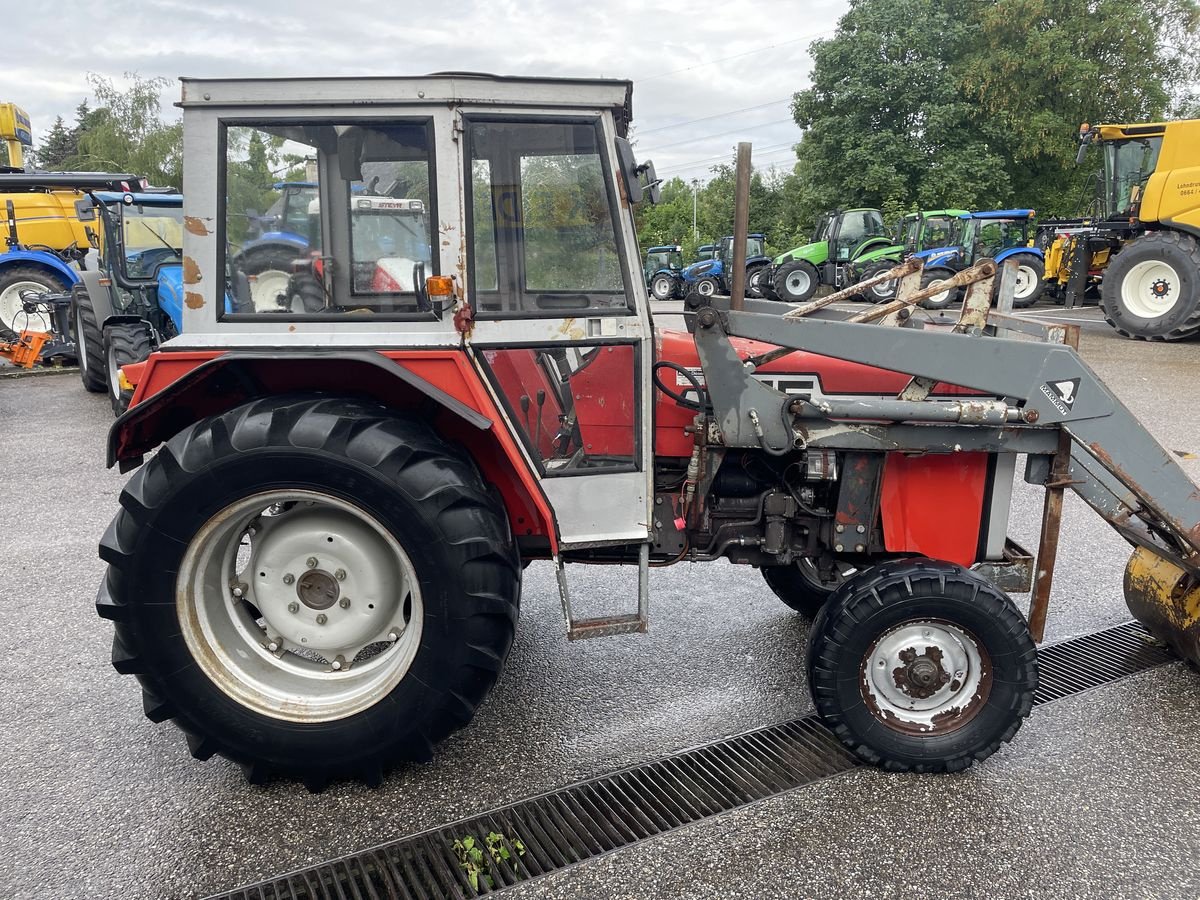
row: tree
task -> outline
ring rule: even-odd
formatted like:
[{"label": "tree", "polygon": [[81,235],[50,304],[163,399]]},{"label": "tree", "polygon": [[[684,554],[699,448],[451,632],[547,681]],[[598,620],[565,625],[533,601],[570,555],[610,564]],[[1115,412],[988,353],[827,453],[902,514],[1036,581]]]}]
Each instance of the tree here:
[{"label": "tree", "polygon": [[59,171],[68,169],[76,153],[76,141],[72,130],[67,128],[61,116],[58,116],[42,143],[38,146],[36,156],[38,166],[46,170]]},{"label": "tree", "polygon": [[1200,61],[1195,52],[1199,15],[1196,0],[1155,0],[1134,4],[1121,0],[1094,0],[1066,5],[1048,0],[985,0],[969,3],[947,0],[852,0],[833,38],[813,43],[812,87],[796,93],[792,112],[805,133],[798,150],[798,172],[804,181],[800,202],[807,212],[835,206],[880,206],[891,217],[914,207],[964,207],[1031,206],[1044,213],[1074,213],[1082,177],[1074,168],[1075,138],[1080,122],[1153,120],[1192,108]]},{"label": "tree", "polygon": [[78,109],[78,152],[74,160],[76,168],[128,172],[146,177],[152,184],[182,186],[182,123],[164,123],[160,113],[160,93],[170,82],[165,77],[143,78],[134,73],[126,73],[127,86],[123,89],[117,87],[111,79],[92,73],[87,77],[99,107],[89,110],[85,101]]}]

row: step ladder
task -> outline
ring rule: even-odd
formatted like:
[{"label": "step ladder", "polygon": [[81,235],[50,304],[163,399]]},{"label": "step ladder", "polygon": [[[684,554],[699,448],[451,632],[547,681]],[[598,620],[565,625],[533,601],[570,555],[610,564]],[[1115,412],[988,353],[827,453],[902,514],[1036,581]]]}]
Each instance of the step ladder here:
[{"label": "step ladder", "polygon": [[574,619],[565,571],[565,562],[559,552],[554,557],[564,617],[567,627],[567,636],[570,641],[635,633],[646,633],[648,625],[648,598],[649,543],[644,543],[639,546],[638,569],[638,607],[636,613],[622,614],[586,619]]}]

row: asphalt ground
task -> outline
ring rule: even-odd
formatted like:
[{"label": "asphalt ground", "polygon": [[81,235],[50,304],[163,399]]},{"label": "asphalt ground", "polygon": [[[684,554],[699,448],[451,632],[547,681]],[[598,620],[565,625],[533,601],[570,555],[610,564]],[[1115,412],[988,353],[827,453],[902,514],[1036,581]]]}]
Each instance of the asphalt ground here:
[{"label": "asphalt ground", "polygon": [[[537,562],[527,570],[518,638],[499,684],[473,724],[441,745],[434,762],[398,770],[377,790],[341,783],[316,796],[292,782],[249,787],[237,767],[221,759],[197,763],[175,727],[145,720],[135,679],[116,675],[109,663],[110,626],[91,607],[103,569],[95,546],[116,507],[124,476],[104,468],[104,438],[111,418],[106,397],[84,393],[75,374],[39,378],[0,378],[0,460],[4,474],[0,654],[7,664],[0,682],[0,898],[187,897],[215,892],[359,849],[679,749],[811,712],[801,661],[808,623],[773,597],[755,571],[719,564],[653,569],[651,633],[570,644],[565,640],[552,568]],[[1178,663],[1035,710],[1012,744],[965,774],[941,777],[895,776],[862,769],[686,828],[514,890],[521,897],[1066,896],[1200,897],[1200,815],[1193,801],[1200,768],[1200,677]],[[1085,309],[1082,354],[1168,449],[1200,456],[1196,379],[1200,342],[1164,345],[1122,341]],[[1083,634],[1128,619],[1119,587],[1129,547],[1069,494],[1047,638]],[[571,586],[582,603],[633,595],[633,571],[572,566]],[[1041,494],[1019,483],[1009,532],[1028,547],[1035,543]],[[1200,459],[1180,459],[1199,482]]]}]

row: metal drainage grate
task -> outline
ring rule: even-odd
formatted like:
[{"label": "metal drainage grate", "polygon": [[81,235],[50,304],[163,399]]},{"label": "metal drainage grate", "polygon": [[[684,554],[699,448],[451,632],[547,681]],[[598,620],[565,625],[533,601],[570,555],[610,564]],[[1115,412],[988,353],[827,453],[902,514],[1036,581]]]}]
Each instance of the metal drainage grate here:
[{"label": "metal drainage grate", "polygon": [[[680,752],[652,762],[634,766],[386,844],[209,898],[216,900],[432,900],[479,897],[530,880],[724,812],[848,771],[859,763],[813,715]],[[1051,702],[1172,661],[1175,657],[1137,622],[1129,623],[1044,647],[1039,652],[1040,684],[1034,704]],[[455,843],[470,835],[479,853],[473,878]]]}]

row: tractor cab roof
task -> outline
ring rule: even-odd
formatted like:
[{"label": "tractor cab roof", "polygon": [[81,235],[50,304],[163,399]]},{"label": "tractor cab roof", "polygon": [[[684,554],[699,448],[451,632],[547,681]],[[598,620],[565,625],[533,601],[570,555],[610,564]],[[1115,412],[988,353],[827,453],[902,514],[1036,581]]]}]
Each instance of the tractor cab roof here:
[{"label": "tractor cab roof", "polygon": [[678,245],[663,245],[661,246],[656,246],[648,248],[646,252],[649,253],[657,253],[680,252],[682,248]]},{"label": "tractor cab roof", "polygon": [[323,106],[345,105],[358,107],[471,105],[538,108],[591,108],[612,110],[619,136],[626,136],[632,116],[632,84],[631,80],[572,78],[542,78],[462,72],[446,72],[420,76],[217,79],[183,77],[180,108],[287,107],[312,104],[316,97]]},{"label": "tractor cab roof", "polygon": [[180,208],[183,204],[183,195],[178,193],[152,192],[127,192],[101,191],[95,193],[95,197],[105,204],[116,203],[134,204],[146,206],[157,206],[167,208]]}]

